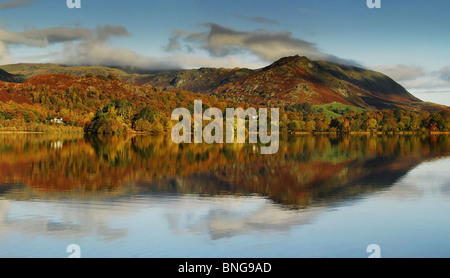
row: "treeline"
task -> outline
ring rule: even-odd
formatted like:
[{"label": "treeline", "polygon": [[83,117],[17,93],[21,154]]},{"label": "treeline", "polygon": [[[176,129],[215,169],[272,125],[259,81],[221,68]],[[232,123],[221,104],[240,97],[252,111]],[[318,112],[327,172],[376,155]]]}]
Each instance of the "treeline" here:
[{"label": "treeline", "polygon": [[[170,119],[172,109],[178,108],[175,104],[164,107],[160,105],[159,110],[154,108],[150,105],[138,106],[128,101],[117,99],[113,99],[105,104],[101,104],[95,113],[91,113],[86,118],[74,120],[67,116],[61,117],[62,123],[56,123],[52,121],[58,118],[54,113],[47,111],[40,106],[21,105],[12,102],[6,103],[0,103],[0,131],[47,132],[80,132],[106,134],[115,134],[137,132],[160,134],[169,133],[176,122]],[[280,116],[279,129],[281,133],[310,132],[325,132],[338,133],[361,132],[381,132],[386,133],[409,132],[421,133],[434,132],[445,132],[450,131],[450,110],[432,113],[425,111],[419,113],[397,109],[393,110],[367,111],[360,113],[353,112],[336,117],[331,117],[321,110],[313,110],[311,104],[301,104],[303,108],[296,111],[280,108]],[[181,107],[185,106],[189,109],[193,104],[194,97],[191,96],[190,100],[185,99],[182,103],[178,103]],[[230,105],[224,102],[223,109]],[[204,110],[212,106],[205,104]],[[160,111],[163,107],[167,111]],[[208,122],[204,121],[204,127]]]},{"label": "treeline", "polygon": [[172,129],[172,123],[168,117],[163,113],[157,111],[146,106],[140,110],[137,114],[133,113],[134,109],[134,105],[130,102],[114,99],[106,105],[101,105],[95,114],[93,119],[85,124],[84,129],[86,133],[109,134],[114,134],[127,133],[136,131],[157,134],[161,134],[168,132]]},{"label": "treeline", "polygon": [[[215,107],[224,112],[227,107],[260,108],[248,103],[240,102],[179,90],[167,91],[151,86],[139,86],[124,82],[113,76],[105,76],[89,74],[83,77],[74,77],[66,75],[43,75],[32,78],[21,84],[0,82],[0,131],[55,132],[78,132],[111,134],[135,132],[143,132],[156,134],[169,133],[176,122],[171,120],[171,114],[174,109],[184,107],[193,113],[194,100],[199,99],[203,100],[203,111],[210,107]],[[338,133],[359,132],[443,132],[450,131],[450,110],[431,113],[427,111],[415,112],[398,109],[394,110],[368,111],[354,107],[332,104],[318,108],[307,101],[280,107],[280,118],[279,129],[281,133],[298,132],[334,132]]]},{"label": "treeline", "polygon": [[139,86],[121,81],[113,76],[107,76],[87,74],[83,77],[75,77],[64,75],[43,75],[32,78],[21,84],[0,82],[0,131],[20,131],[45,132],[67,130],[95,133],[121,133],[135,131],[161,133],[171,129],[170,113],[178,107],[190,107],[195,99],[203,99],[206,105],[223,109],[230,106],[233,101],[221,100],[212,96],[206,96],[182,90],[170,91],[164,91],[159,88],[151,86]]},{"label": "treeline", "polygon": [[386,133],[409,132],[419,132],[423,133],[430,132],[445,132],[450,131],[450,109],[432,113],[428,111],[421,111],[420,113],[398,109],[393,110],[380,110],[371,112],[365,111],[361,113],[353,112],[336,117],[330,117],[323,113],[318,113],[312,110],[296,113],[288,111],[280,120],[280,128],[281,132],[329,132],[338,133],[361,132],[381,132]]},{"label": "treeline", "polygon": [[[313,132],[349,133],[354,132],[381,132],[386,133],[409,132],[421,133],[432,132],[445,132],[450,131],[450,110],[432,113],[425,111],[418,113],[399,109],[357,113],[353,112],[336,117],[330,117],[321,110],[313,110],[311,104],[300,104],[297,111],[282,108],[279,126],[280,133]],[[118,100],[113,100],[106,105],[102,105],[97,111],[93,120],[85,125],[85,131],[89,133],[99,133],[108,134],[123,133],[135,131],[152,133],[157,134],[170,133],[175,122],[170,119],[170,110],[165,113],[157,112],[149,107],[145,107],[133,115],[133,104]],[[205,103],[203,111],[210,107]],[[210,122],[203,121],[203,127]],[[192,105],[192,100],[188,105],[188,110]],[[194,123],[193,118],[190,123]],[[247,126],[249,121],[247,117]]]}]

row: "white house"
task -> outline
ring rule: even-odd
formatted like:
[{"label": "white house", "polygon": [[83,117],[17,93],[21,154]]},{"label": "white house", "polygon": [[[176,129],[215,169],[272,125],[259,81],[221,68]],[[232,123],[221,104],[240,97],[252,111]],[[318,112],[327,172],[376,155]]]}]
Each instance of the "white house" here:
[{"label": "white house", "polygon": [[51,118],[51,123],[56,124],[63,124],[64,122],[63,123],[63,118],[53,118],[52,120]]}]

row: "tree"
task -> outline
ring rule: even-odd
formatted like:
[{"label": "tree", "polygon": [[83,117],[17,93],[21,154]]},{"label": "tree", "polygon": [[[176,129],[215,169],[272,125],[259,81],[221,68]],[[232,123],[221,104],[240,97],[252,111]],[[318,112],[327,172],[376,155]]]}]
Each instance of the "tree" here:
[{"label": "tree", "polygon": [[367,130],[370,131],[375,131],[378,123],[376,119],[374,118],[370,118],[367,122]]},{"label": "tree", "polygon": [[124,123],[124,119],[128,117],[129,113],[128,110],[131,106],[127,102],[119,100],[113,99],[108,104],[100,106],[97,111],[92,122],[88,122],[85,127],[85,131],[89,133],[99,133],[108,134],[125,133],[129,131],[129,127]]},{"label": "tree", "polygon": [[161,123],[157,122],[153,124],[151,130],[153,134],[157,134],[157,135],[165,133],[164,132],[164,127]]},{"label": "tree", "polygon": [[430,131],[445,131],[449,129],[449,124],[447,120],[443,118],[441,114],[439,113],[432,113],[428,121],[428,127]]},{"label": "tree", "polygon": [[150,123],[154,123],[155,121],[155,115],[156,115],[155,111],[149,108],[150,107],[145,107],[135,116],[135,120],[141,119]]},{"label": "tree", "polygon": [[300,122],[296,120],[292,120],[294,121],[290,121],[287,126],[289,131],[291,132],[295,132],[303,130],[302,129]]},{"label": "tree", "polygon": [[313,120],[311,120],[307,122],[306,125],[306,130],[310,132],[315,130],[316,128],[316,122]]},{"label": "tree", "polygon": [[152,124],[148,121],[141,118],[135,122],[133,128],[135,129],[133,130],[144,132],[151,132],[152,130]]}]

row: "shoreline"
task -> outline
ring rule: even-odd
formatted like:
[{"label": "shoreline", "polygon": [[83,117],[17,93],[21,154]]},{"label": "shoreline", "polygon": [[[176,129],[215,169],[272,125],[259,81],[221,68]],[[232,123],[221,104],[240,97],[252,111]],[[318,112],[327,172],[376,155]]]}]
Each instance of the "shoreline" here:
[{"label": "shoreline", "polygon": [[[354,131],[346,133],[328,132],[309,132],[303,131],[305,132],[295,132],[279,133],[279,135],[450,135],[450,131],[419,132],[404,131],[400,132],[374,132]],[[0,134],[90,134],[83,132],[55,132],[53,131],[49,132],[41,131],[43,132],[23,131],[0,131]],[[154,135],[149,132],[143,132],[133,131],[133,132],[117,134],[96,134],[99,135],[121,135],[125,134],[146,135]],[[160,134],[156,134],[155,136],[165,135],[169,134],[167,132]]]}]

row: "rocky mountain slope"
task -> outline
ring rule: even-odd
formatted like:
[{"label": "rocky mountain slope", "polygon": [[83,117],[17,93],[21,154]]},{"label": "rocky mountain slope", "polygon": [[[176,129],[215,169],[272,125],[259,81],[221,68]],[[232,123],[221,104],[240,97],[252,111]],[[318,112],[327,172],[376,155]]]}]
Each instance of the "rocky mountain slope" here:
[{"label": "rocky mountain slope", "polygon": [[206,68],[160,72],[152,72],[138,71],[131,69],[120,69],[97,66],[81,66],[73,67],[50,64],[21,64],[1,66],[0,68],[8,72],[0,75],[7,79],[26,80],[34,76],[44,74],[62,74],[82,77],[88,73],[106,76],[113,75],[125,82],[140,86],[152,85],[166,91],[181,90],[216,96],[220,98],[249,103],[255,105],[265,105],[282,107],[291,104],[309,102],[314,105],[337,103],[368,109],[393,109],[398,108],[415,111],[424,110],[438,110],[445,107],[439,105],[423,102],[415,97],[399,84],[387,76],[381,73],[351,66],[340,65],[322,61],[313,61],[305,57],[292,56],[283,58],[266,67],[259,69],[236,68],[232,69],[218,68]]},{"label": "rocky mountain slope", "polygon": [[424,103],[409,93],[406,89],[384,74],[355,67],[341,65],[320,61],[316,62],[305,57],[294,56],[283,58],[264,68],[255,70],[245,69],[220,69],[204,68],[196,70],[188,70],[145,75],[128,79],[141,85],[147,84],[168,89],[182,89],[205,94],[211,94],[219,97],[260,104],[277,105],[284,105],[292,103],[307,102],[318,105],[336,102],[368,109],[372,108],[377,109],[401,108],[411,110],[417,110],[429,105]]}]

